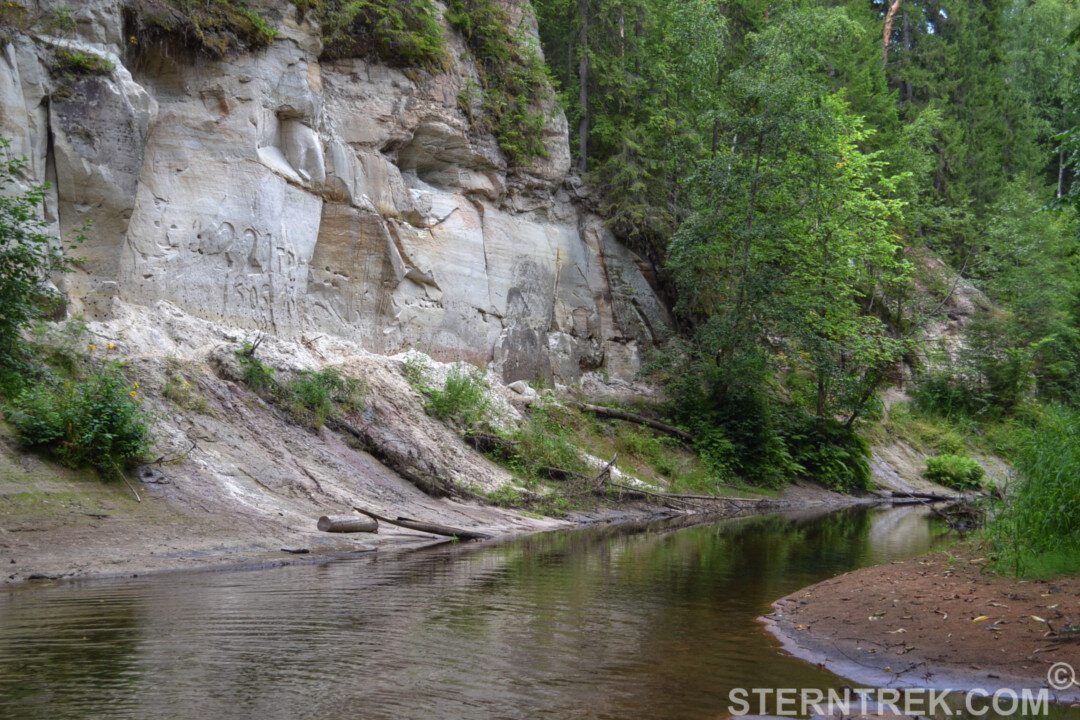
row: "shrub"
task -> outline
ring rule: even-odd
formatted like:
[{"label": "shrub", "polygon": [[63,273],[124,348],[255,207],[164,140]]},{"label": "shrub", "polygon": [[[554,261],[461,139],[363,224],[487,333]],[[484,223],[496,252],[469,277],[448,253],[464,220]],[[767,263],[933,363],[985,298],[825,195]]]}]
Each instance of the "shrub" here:
[{"label": "shrub", "polygon": [[978,417],[988,412],[993,406],[993,397],[984,386],[976,373],[956,368],[947,367],[925,374],[913,387],[911,393],[916,405],[919,409],[945,417],[965,416],[970,417]]},{"label": "shrub", "polygon": [[834,490],[843,491],[865,491],[871,487],[872,479],[869,463],[870,451],[868,442],[856,433],[837,421],[829,419],[822,423],[813,418],[806,417],[790,420],[786,433],[785,442],[793,462],[800,466],[806,476]]},{"label": "shrub", "polygon": [[44,449],[62,463],[71,467],[91,466],[104,477],[110,477],[142,459],[152,443],[150,415],[142,408],[138,385],[128,382],[116,363],[107,363],[83,380],[34,384],[22,391],[11,403],[7,415],[15,428],[19,439],[26,447]]},{"label": "shrub", "polygon": [[[46,189],[43,185],[19,192],[17,181],[26,168],[26,160],[7,157],[10,140],[0,138],[0,364],[14,366],[21,355],[20,344],[21,333],[35,319],[54,309],[63,297],[46,280],[53,273],[70,271],[76,265],[70,258],[66,258],[58,242],[46,232],[46,226],[40,218]],[[71,239],[76,245],[83,239],[81,234]]]},{"label": "shrub", "polygon": [[[470,110],[466,112],[477,129],[492,132],[511,164],[521,165],[538,156],[547,156],[542,136],[546,120],[541,104],[550,92],[550,77],[538,50],[520,30],[513,30],[505,11],[497,0],[450,0],[445,16],[450,25],[461,32],[476,64],[482,86],[483,116],[474,117]],[[467,95],[459,98],[459,104],[471,106],[472,88],[464,89]]]},{"label": "shrub", "polygon": [[138,33],[147,41],[175,39],[184,47],[212,57],[221,57],[230,52],[261,48],[270,45],[278,36],[278,32],[242,0],[137,0],[134,7],[134,18]]},{"label": "shrub", "polygon": [[985,476],[985,471],[981,465],[973,459],[965,456],[948,454],[927,459],[927,468],[923,475],[929,480],[948,487],[960,490],[976,490],[982,488],[982,481]]},{"label": "shrub", "polygon": [[373,57],[389,64],[406,67],[419,66],[438,71],[446,66],[447,59],[442,31],[435,6],[428,0],[325,0],[316,6],[310,1],[305,5],[315,9],[322,25],[324,46],[323,57],[331,59],[349,57]]},{"label": "shrub", "polygon": [[464,369],[456,365],[450,370],[443,389],[428,388],[429,401],[426,407],[429,414],[440,420],[452,420],[464,426],[469,426],[483,419],[487,414],[489,406],[486,382],[476,368]]},{"label": "shrub", "polygon": [[274,373],[273,368],[267,366],[252,353],[248,354],[248,345],[245,348],[237,351],[240,361],[244,383],[258,392],[267,392],[273,390],[277,384],[273,377]]},{"label": "shrub", "polygon": [[305,371],[285,385],[284,392],[294,416],[308,420],[315,428],[321,427],[332,413],[339,408],[348,412],[356,412],[363,408],[367,390],[366,383],[361,379],[343,377],[336,368],[326,368],[317,372]]}]

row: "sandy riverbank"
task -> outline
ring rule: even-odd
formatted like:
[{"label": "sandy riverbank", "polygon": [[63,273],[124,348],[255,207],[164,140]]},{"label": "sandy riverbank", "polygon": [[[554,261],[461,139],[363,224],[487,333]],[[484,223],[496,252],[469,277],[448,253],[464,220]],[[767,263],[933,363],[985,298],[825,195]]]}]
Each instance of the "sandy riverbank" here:
[{"label": "sandy riverbank", "polygon": [[[1080,641],[1056,639],[1053,633],[1080,622],[1080,577],[1048,581],[1022,581],[986,574],[985,559],[975,556],[971,546],[961,545],[954,556],[947,553],[850,572],[801,590],[773,603],[774,613],[762,619],[789,652],[858,682],[880,686],[966,689],[1047,688],[1047,671],[1056,663],[1065,662],[1080,669]],[[1062,702],[1080,702],[1080,685],[1067,690],[1051,690],[1051,696]]]}]

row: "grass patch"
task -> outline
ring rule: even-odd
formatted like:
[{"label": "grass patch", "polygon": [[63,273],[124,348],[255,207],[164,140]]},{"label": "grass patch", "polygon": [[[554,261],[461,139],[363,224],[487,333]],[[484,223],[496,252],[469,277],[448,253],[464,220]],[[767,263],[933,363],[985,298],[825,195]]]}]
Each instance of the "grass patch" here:
[{"label": "grass patch", "polygon": [[135,0],[133,18],[138,36],[145,42],[175,41],[183,48],[215,58],[222,57],[230,53],[252,50],[269,46],[278,36],[278,32],[243,0]]},{"label": "grass patch", "polygon": [[367,383],[361,379],[343,376],[336,368],[325,368],[316,372],[305,371],[286,383],[283,388],[287,407],[291,415],[300,422],[308,424],[315,428],[321,427],[329,416],[336,412],[355,413],[364,409],[367,393]]},{"label": "grass patch", "polygon": [[166,374],[162,392],[164,397],[179,407],[202,414],[213,414],[208,402],[204,396],[198,392],[198,388],[192,384],[189,377],[176,359],[170,359],[167,364]]},{"label": "grass patch", "polygon": [[114,63],[109,59],[96,54],[65,50],[58,50],[53,68],[56,73],[69,79],[73,79],[84,76],[93,75],[109,75],[115,68]]},{"label": "grass patch", "polygon": [[344,376],[338,369],[330,367],[317,371],[303,371],[285,382],[280,382],[275,376],[275,372],[254,354],[258,344],[246,343],[235,352],[240,362],[242,381],[260,396],[284,410],[295,424],[302,425],[318,431],[330,416],[337,414],[348,415],[362,411],[365,405],[367,393],[367,384],[363,379]]},{"label": "grass patch", "polygon": [[1063,408],[1051,408],[1044,413],[1037,424],[1022,434],[1014,463],[1021,482],[993,518],[987,530],[989,545],[993,553],[996,567],[1017,576],[1041,576],[1080,571],[1080,428],[1080,412]]},{"label": "grass patch", "polygon": [[1022,433],[1024,428],[1037,420],[1039,413],[1038,408],[1025,406],[1015,416],[995,418],[987,417],[977,420],[965,416],[943,417],[912,403],[898,403],[893,405],[886,422],[882,426],[880,435],[873,428],[865,433],[871,441],[879,441],[891,437],[905,442],[919,451],[929,455],[951,454],[955,455],[990,454],[1009,460],[1017,452],[1017,439]]}]

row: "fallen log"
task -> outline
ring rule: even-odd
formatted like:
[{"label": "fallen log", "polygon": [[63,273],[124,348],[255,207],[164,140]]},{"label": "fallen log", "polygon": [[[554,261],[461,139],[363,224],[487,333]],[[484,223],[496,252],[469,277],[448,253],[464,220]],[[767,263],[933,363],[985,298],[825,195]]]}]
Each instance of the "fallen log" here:
[{"label": "fallen log", "polygon": [[892,497],[907,498],[912,498],[935,501],[955,501],[962,498],[958,495],[945,495],[936,493],[914,492],[905,492],[891,491],[890,494]]},{"label": "fallen log", "polygon": [[353,505],[353,509],[377,521],[417,531],[450,537],[455,537],[461,540],[471,540],[490,539],[490,535],[484,533],[416,520],[399,516],[394,520]]},{"label": "fallen log", "polygon": [[364,532],[373,533],[378,533],[378,521],[370,518],[347,515],[342,516],[324,516],[320,517],[317,524],[318,530],[325,532],[344,533]]},{"label": "fallen log", "polygon": [[489,453],[500,451],[511,455],[516,453],[516,449],[517,443],[495,434],[475,431],[465,434],[464,439],[470,446],[481,452]]},{"label": "fallen log", "polygon": [[616,482],[610,481],[606,484],[620,489],[658,498],[676,500],[691,500],[738,503],[775,503],[776,501],[770,498],[739,498],[727,496],[718,496],[672,493],[666,493],[650,491]]},{"label": "fallen log", "polygon": [[622,420],[647,426],[688,442],[693,442],[694,438],[692,434],[670,424],[632,412],[581,402],[571,402],[572,407],[589,412],[597,416]]},{"label": "fallen log", "polygon": [[392,431],[383,424],[372,422],[355,425],[339,417],[331,415],[326,418],[325,424],[328,429],[350,435],[358,446],[425,493],[433,497],[446,497],[457,491],[452,482],[444,476],[443,468],[438,466],[422,455],[402,437],[395,436]]}]

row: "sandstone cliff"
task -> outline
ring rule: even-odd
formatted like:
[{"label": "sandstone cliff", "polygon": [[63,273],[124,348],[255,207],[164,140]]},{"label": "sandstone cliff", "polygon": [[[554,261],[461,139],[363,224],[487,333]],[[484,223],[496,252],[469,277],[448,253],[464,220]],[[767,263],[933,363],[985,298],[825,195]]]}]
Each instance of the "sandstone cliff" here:
[{"label": "sandstone cliff", "polygon": [[[0,135],[13,138],[13,151],[31,161],[29,183],[51,182],[47,215],[59,234],[69,234],[90,220],[83,271],[66,279],[71,313],[108,321],[125,305],[152,305],[165,300],[194,316],[227,326],[262,330],[292,341],[332,334],[384,355],[417,345],[438,359],[489,363],[506,381],[539,378],[570,384],[591,368],[625,379],[637,370],[640,352],[669,319],[633,255],[598,220],[575,205],[566,182],[570,161],[565,118],[552,106],[544,136],[547,155],[525,168],[509,168],[493,137],[472,132],[458,101],[460,88],[477,75],[461,39],[447,27],[451,66],[445,73],[403,72],[361,59],[320,63],[320,28],[282,0],[252,3],[280,34],[268,49],[210,60],[138,42],[127,34],[124,0],[90,0],[72,4],[78,29],[62,38],[33,31],[15,36],[0,52]],[[111,59],[112,72],[63,78],[53,71],[55,52],[64,48]],[[33,9],[44,13],[64,3],[42,0]]]}]

